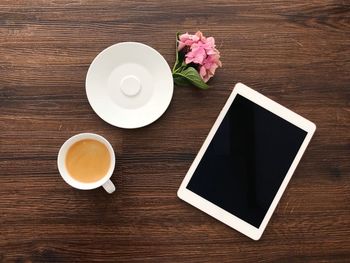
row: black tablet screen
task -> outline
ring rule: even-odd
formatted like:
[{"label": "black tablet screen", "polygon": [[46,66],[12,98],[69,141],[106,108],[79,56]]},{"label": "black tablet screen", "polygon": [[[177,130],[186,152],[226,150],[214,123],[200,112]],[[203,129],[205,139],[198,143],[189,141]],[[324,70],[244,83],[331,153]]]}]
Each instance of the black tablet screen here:
[{"label": "black tablet screen", "polygon": [[299,128],[287,121],[238,94],[235,98],[187,186],[188,189],[259,229],[261,223],[300,147],[308,132]]}]

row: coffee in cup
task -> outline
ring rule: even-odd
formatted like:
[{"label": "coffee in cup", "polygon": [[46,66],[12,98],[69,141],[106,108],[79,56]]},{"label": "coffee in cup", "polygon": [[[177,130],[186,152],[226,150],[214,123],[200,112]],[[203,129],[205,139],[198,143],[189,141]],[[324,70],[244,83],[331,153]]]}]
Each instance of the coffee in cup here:
[{"label": "coffee in cup", "polygon": [[62,145],[58,155],[58,169],[63,179],[70,185],[76,188],[85,190],[92,189],[103,186],[107,192],[111,193],[115,191],[115,187],[109,179],[113,172],[115,164],[115,157],[113,149],[109,142],[106,139],[99,135],[91,133],[84,133],[73,136]]}]

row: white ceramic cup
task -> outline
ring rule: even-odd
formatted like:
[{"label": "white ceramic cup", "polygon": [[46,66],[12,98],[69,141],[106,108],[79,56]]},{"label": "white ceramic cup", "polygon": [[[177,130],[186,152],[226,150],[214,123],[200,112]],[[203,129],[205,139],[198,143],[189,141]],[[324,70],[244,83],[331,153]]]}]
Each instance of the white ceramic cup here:
[{"label": "white ceramic cup", "polygon": [[[99,135],[91,133],[81,133],[76,135],[75,135],[68,139],[61,147],[58,154],[57,163],[60,174],[66,183],[75,188],[83,190],[88,190],[97,188],[101,186],[110,194],[115,191],[115,187],[110,178],[112,176],[115,166],[115,156],[114,151],[110,143],[103,137]],[[111,161],[110,166],[105,176],[99,180],[94,182],[89,183],[83,182],[78,181],[71,176],[67,170],[65,162],[67,152],[70,147],[75,143],[79,141],[86,139],[92,139],[100,142],[104,144],[107,148],[109,152]]]}]

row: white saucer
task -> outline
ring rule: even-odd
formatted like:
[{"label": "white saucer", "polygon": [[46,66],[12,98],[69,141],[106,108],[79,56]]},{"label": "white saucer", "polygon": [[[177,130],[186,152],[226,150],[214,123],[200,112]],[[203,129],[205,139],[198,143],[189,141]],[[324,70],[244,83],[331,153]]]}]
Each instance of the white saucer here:
[{"label": "white saucer", "polygon": [[137,128],[145,126],[157,120],[165,111],[169,105],[173,94],[173,80],[171,71],[168,64],[161,54],[154,49],[144,44],[135,42],[123,42],[111,46],[99,53],[90,65],[86,78],[86,91],[89,103],[98,116],[112,125],[122,128]]}]

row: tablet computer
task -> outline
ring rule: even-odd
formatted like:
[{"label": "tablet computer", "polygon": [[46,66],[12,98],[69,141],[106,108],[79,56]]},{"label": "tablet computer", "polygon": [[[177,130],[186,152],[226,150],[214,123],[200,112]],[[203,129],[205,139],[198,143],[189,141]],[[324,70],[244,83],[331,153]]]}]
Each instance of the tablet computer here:
[{"label": "tablet computer", "polygon": [[260,238],[287,185],[316,129],[315,124],[248,87],[238,82],[233,90],[198,153],[185,177],[178,191],[178,197],[222,222],[255,240]]}]

